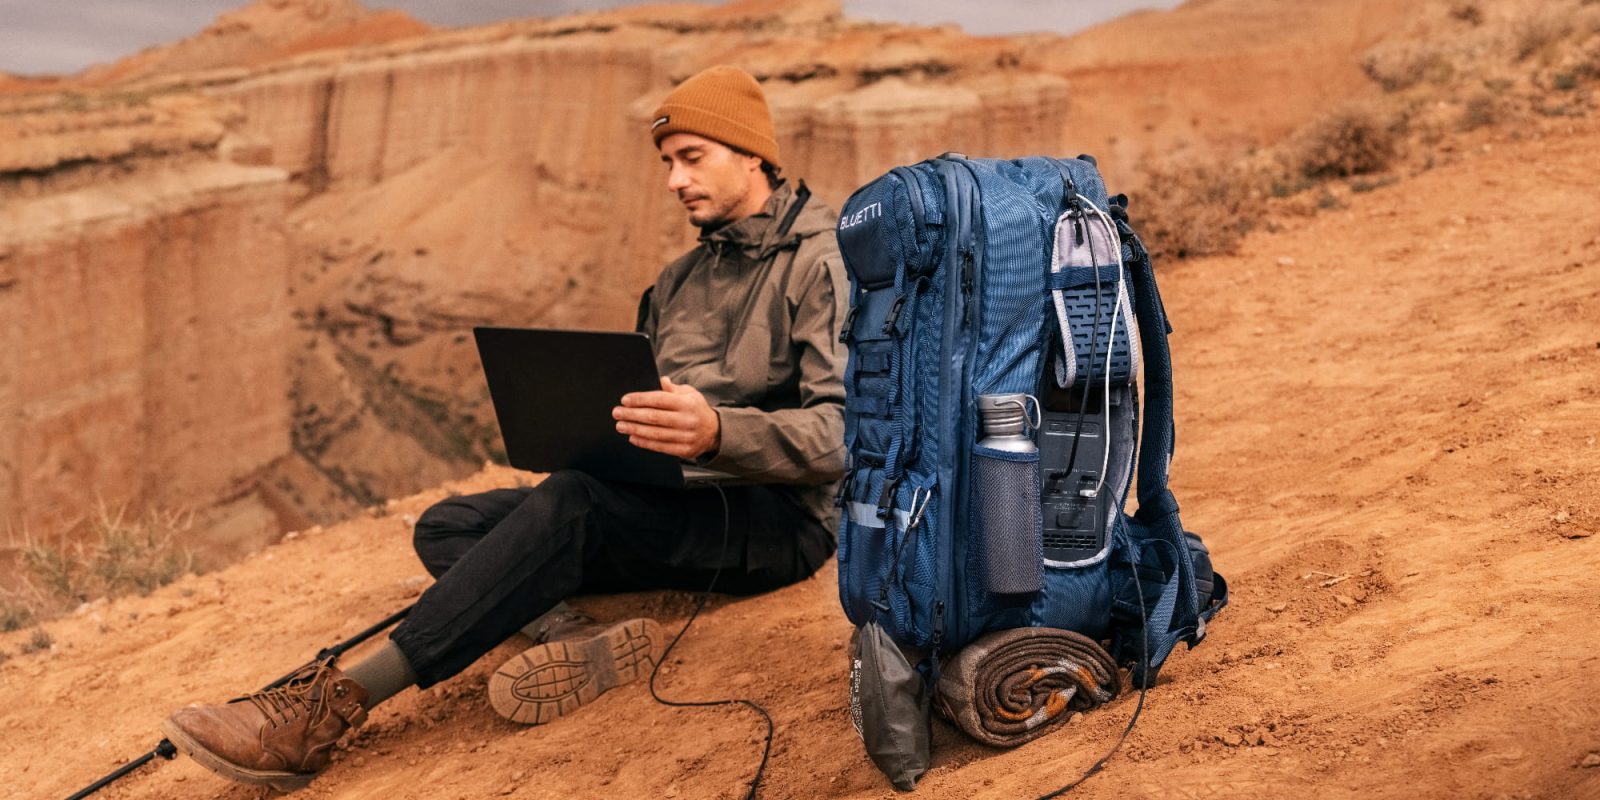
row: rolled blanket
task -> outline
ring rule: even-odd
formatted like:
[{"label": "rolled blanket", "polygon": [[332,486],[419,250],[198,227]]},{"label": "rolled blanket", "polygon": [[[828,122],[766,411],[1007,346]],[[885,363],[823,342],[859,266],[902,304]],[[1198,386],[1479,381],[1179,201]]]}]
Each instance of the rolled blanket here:
[{"label": "rolled blanket", "polygon": [[1114,660],[1099,644],[1081,634],[1059,629],[1034,627],[1005,630],[987,634],[968,645],[944,668],[937,685],[940,712],[976,740],[995,747],[1013,747],[1035,739],[1069,718],[1068,711],[1088,710],[1115,698],[1122,684]]}]

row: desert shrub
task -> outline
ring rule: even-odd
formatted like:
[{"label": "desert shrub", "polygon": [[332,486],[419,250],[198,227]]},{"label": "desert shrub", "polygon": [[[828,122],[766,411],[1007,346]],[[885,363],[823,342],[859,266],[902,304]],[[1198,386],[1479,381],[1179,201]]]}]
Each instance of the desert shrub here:
[{"label": "desert shrub", "polygon": [[1591,46],[1577,58],[1572,71],[1576,78],[1584,80],[1592,80],[1600,78],[1600,43],[1595,46]]},{"label": "desert shrub", "polygon": [[1222,164],[1197,158],[1141,165],[1141,188],[1130,205],[1130,217],[1154,256],[1180,258],[1233,253],[1259,213],[1258,195],[1262,179],[1242,163]]},{"label": "desert shrub", "polygon": [[88,565],[96,584],[97,594],[109,596],[133,592],[143,595],[175,580],[194,568],[194,555],[176,542],[175,535],[192,527],[192,518],[176,513],[153,513],[141,519],[126,519],[121,511],[113,515],[102,510],[92,523],[97,535]]},{"label": "desert shrub", "polygon": [[1344,177],[1381,171],[1389,166],[1398,152],[1403,125],[1370,108],[1357,105],[1336,110],[1312,122],[1295,134],[1286,146],[1285,155],[1291,170],[1308,178]]},{"label": "desert shrub", "polygon": [[1269,191],[1272,197],[1281,199],[1291,197],[1316,186],[1317,182],[1302,175],[1292,174],[1281,174],[1270,180]]},{"label": "desert shrub", "polygon": [[59,542],[52,544],[31,541],[22,551],[22,562],[33,579],[46,594],[69,598],[76,597],[80,589],[79,575],[82,571],[83,549],[81,545]]},{"label": "desert shrub", "polygon": [[1587,105],[1579,101],[1568,103],[1547,103],[1540,101],[1535,101],[1532,106],[1534,112],[1547,117],[1578,117],[1585,116],[1589,110]]},{"label": "desert shrub", "polygon": [[141,517],[101,508],[90,517],[86,539],[28,540],[20,550],[26,588],[33,599],[33,607],[22,609],[31,614],[58,609],[94,598],[134,593],[145,594],[195,569],[194,554],[178,542],[178,536],[193,526],[191,516],[169,512],[152,512]]},{"label": "desert shrub", "polygon": [[1406,40],[1392,40],[1375,46],[1364,54],[1360,63],[1364,74],[1387,92],[1398,92],[1415,86],[1425,81],[1436,84],[1446,83],[1456,74],[1455,66],[1442,50],[1429,43]]},{"label": "desert shrub", "polygon": [[1513,32],[1514,40],[1514,61],[1521,62],[1547,51],[1556,43],[1573,32],[1571,21],[1564,10],[1558,11],[1548,10],[1525,18],[1518,23]]},{"label": "desert shrub", "polygon": [[1480,6],[1477,2],[1457,2],[1450,8],[1450,17],[1473,26],[1481,25],[1484,20],[1484,16]]},{"label": "desert shrub", "polygon": [[0,632],[11,632],[21,629],[33,621],[34,615],[31,609],[19,604],[0,603]]},{"label": "desert shrub", "polygon": [[1501,114],[1500,101],[1493,95],[1487,92],[1481,92],[1470,97],[1463,106],[1458,126],[1463,130],[1472,130],[1494,124],[1499,118]]},{"label": "desert shrub", "polygon": [[30,639],[22,644],[20,650],[24,654],[29,654],[50,649],[53,645],[55,640],[41,627],[36,629]]}]

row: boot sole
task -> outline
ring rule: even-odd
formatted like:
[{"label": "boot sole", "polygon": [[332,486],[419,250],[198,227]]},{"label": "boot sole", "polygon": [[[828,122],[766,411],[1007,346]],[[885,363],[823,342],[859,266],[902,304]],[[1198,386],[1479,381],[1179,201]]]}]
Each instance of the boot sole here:
[{"label": "boot sole", "polygon": [[306,787],[316,776],[312,774],[254,770],[238,766],[213,753],[187,734],[183,729],[169,719],[161,721],[160,728],[167,739],[196,762],[223,777],[242,783],[268,786],[282,793],[290,793]]},{"label": "boot sole", "polygon": [[514,722],[531,725],[548,723],[585,705],[612,688],[637,680],[647,680],[666,646],[660,625],[653,620],[640,618],[617,623],[588,638],[557,641],[533,647],[506,662],[489,679],[487,691],[491,705],[503,717]]}]

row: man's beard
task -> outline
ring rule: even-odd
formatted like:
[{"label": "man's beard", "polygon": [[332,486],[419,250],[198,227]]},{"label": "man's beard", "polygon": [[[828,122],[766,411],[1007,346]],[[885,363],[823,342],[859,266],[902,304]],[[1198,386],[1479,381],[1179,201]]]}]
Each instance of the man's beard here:
[{"label": "man's beard", "polygon": [[729,198],[713,207],[696,212],[691,212],[689,216],[691,224],[706,232],[722,227],[730,222],[734,209],[741,205],[748,193]]}]

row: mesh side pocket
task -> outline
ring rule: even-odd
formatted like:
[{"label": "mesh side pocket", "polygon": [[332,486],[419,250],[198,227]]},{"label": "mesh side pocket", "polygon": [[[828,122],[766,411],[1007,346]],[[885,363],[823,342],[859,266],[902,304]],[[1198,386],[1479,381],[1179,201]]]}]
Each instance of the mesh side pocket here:
[{"label": "mesh side pocket", "polygon": [[1043,583],[1042,513],[1040,505],[1040,470],[1038,453],[1011,453],[979,447],[975,449],[975,504],[982,580],[987,591],[1000,594],[1020,594],[1038,592]]}]

